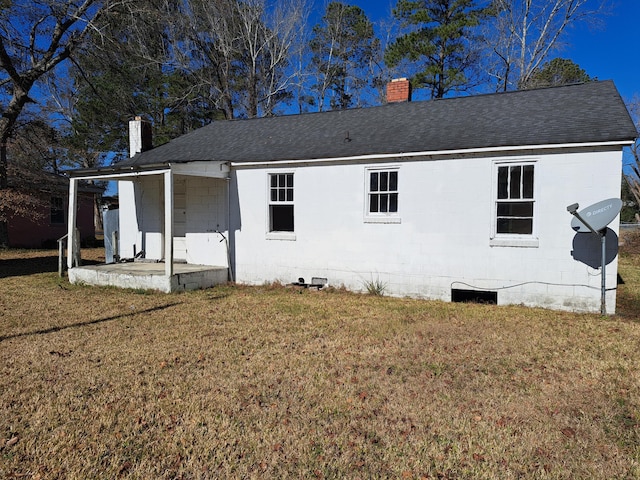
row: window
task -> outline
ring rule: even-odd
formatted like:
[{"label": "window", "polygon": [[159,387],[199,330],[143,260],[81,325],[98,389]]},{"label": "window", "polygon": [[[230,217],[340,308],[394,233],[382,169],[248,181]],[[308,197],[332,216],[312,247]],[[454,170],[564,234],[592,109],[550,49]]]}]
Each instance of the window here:
[{"label": "window", "polygon": [[387,222],[391,223],[399,221],[398,213],[399,211],[399,193],[398,184],[399,172],[397,168],[392,169],[367,169],[367,190],[366,213],[366,221],[372,221]]},{"label": "window", "polygon": [[269,174],[269,232],[294,232],[294,194],[293,173],[285,173],[283,174]]},{"label": "window", "polygon": [[534,199],[534,164],[524,164],[512,165],[499,165],[497,171],[496,229],[496,234],[533,235]]},{"label": "window", "polygon": [[64,202],[62,197],[51,197],[50,204],[50,220],[51,224],[65,224],[64,207]]},{"label": "window", "polygon": [[397,213],[398,209],[398,171],[371,171],[369,185],[369,213]]}]

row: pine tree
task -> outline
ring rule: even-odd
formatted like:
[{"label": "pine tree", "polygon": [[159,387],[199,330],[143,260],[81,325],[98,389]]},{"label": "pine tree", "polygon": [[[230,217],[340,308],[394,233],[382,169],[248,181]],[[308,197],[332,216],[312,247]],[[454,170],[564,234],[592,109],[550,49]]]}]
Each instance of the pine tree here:
[{"label": "pine tree", "polygon": [[527,81],[520,85],[519,90],[527,89],[547,87],[564,85],[577,83],[588,82],[594,80],[581,67],[569,59],[556,58],[544,64],[540,69],[535,69]]},{"label": "pine tree", "polygon": [[429,90],[431,98],[442,98],[452,91],[464,90],[469,87],[470,72],[477,62],[472,40],[473,31],[487,11],[475,0],[423,0],[419,1],[399,0],[393,14],[409,31],[398,38],[385,51],[385,60],[389,66],[393,67],[404,61],[415,62],[417,70],[411,81],[415,88],[425,88]]}]

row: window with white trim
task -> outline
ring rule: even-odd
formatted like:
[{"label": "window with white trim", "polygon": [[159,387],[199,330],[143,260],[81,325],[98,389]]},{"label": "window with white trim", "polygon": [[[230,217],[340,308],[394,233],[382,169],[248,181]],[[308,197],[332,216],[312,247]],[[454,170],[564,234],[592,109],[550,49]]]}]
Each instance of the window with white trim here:
[{"label": "window with white trim", "polygon": [[508,164],[498,165],[497,170],[496,226],[496,235],[532,235],[534,223],[534,164]]},{"label": "window with white trim", "polygon": [[294,177],[293,173],[278,173],[276,174],[269,174],[269,232],[294,232]]},{"label": "window with white trim", "polygon": [[390,221],[399,220],[399,186],[398,182],[399,176],[399,168],[382,168],[378,169],[366,169],[367,178],[366,185],[366,219],[372,221]]}]

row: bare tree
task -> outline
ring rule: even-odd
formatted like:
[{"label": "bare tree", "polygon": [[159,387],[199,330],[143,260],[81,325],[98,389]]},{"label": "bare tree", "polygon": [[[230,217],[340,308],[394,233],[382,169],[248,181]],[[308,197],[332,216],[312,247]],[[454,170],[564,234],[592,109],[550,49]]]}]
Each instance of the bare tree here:
[{"label": "bare tree", "polygon": [[384,56],[385,52],[395,39],[399,37],[402,29],[401,25],[393,15],[393,7],[390,3],[388,14],[375,22],[377,32],[380,45],[369,66],[369,74],[372,79],[372,85],[376,93],[374,101],[379,104],[386,103],[386,88],[388,84],[392,79],[402,77],[408,77],[413,72],[407,69],[406,63],[402,63],[392,67],[385,63]]},{"label": "bare tree", "polygon": [[290,61],[292,48],[302,31],[307,10],[305,0],[281,0],[274,2],[263,0],[184,0],[179,30],[174,35],[175,66],[185,71],[194,81],[194,86],[229,120],[239,115],[251,117],[272,115],[278,104],[289,95],[294,76],[291,71]]},{"label": "bare tree", "polygon": [[[624,176],[636,201],[636,205],[640,205],[640,138],[638,138],[635,143],[631,146],[632,162],[629,166],[630,172]],[[629,104],[629,109],[637,128],[640,129],[640,97],[636,96]]]},{"label": "bare tree", "polygon": [[[7,163],[7,145],[19,118],[28,104],[36,102],[30,95],[34,87],[45,75],[71,56],[82,43],[90,30],[95,28],[100,17],[118,2],[106,0],[40,0],[36,1],[17,1],[3,2],[0,6],[0,106],[2,113],[0,120],[0,191],[8,188]],[[8,245],[8,234],[6,218],[0,216],[0,246]],[[2,195],[3,202],[10,201]]]},{"label": "bare tree", "polygon": [[289,96],[295,72],[290,69],[290,56],[297,39],[303,32],[307,9],[304,0],[283,0],[273,5],[267,5],[266,0],[247,0],[239,5],[239,13],[242,43],[246,58],[245,64],[247,85],[245,90],[246,102],[245,109],[248,117],[256,117],[260,115],[269,116],[274,114],[274,109],[281,100]]},{"label": "bare tree", "polygon": [[489,76],[493,78],[497,91],[506,91],[528,83],[532,74],[537,71],[553,52],[559,48],[565,33],[569,27],[581,22],[596,21],[605,11],[605,0],[493,0],[493,20],[487,24],[486,40],[489,51],[487,69]]},{"label": "bare tree", "polygon": [[327,107],[331,109],[343,109],[362,105],[363,92],[371,86],[371,66],[379,56],[380,48],[380,41],[375,35],[374,26],[361,8],[336,1],[328,3],[321,23],[313,27],[313,35],[310,42],[311,57],[310,66],[316,80],[312,88],[316,98],[318,110],[322,111]]},{"label": "bare tree", "polygon": [[193,87],[212,100],[212,106],[223,113],[225,118],[230,119],[234,118],[234,110],[235,104],[233,96],[232,79],[239,46],[239,39],[236,26],[237,18],[234,0],[185,0],[179,16],[175,20],[175,29],[172,36],[174,60],[176,67],[190,73],[193,80]]}]

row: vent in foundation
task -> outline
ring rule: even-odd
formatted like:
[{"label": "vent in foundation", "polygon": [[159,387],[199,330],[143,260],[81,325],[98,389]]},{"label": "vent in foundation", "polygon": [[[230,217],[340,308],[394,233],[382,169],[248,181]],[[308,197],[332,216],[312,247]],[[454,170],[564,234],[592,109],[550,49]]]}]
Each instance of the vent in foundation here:
[{"label": "vent in foundation", "polygon": [[452,289],[451,294],[451,301],[454,302],[480,303],[485,304],[497,304],[497,292],[491,291],[468,290],[460,289]]}]

